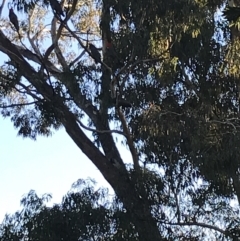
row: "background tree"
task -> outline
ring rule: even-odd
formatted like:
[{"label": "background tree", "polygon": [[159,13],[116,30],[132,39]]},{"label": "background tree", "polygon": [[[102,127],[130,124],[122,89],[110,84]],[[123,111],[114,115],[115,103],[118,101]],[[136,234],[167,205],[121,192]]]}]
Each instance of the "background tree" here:
[{"label": "background tree", "polygon": [[[125,0],[121,1],[106,0],[100,1],[61,1],[64,16],[59,16],[48,1],[20,1],[14,0],[14,4],[25,17],[20,23],[20,38],[7,19],[2,16],[0,36],[0,51],[9,58],[1,67],[0,96],[0,105],[2,116],[11,118],[20,135],[34,139],[39,135],[50,135],[52,128],[57,129],[63,126],[68,134],[88,158],[93,162],[113,188],[117,196],[124,206],[128,220],[134,227],[138,240],[172,240],[176,238],[184,240],[204,240],[204,233],[199,231],[199,227],[210,229],[214,237],[223,238],[232,238],[238,234],[237,226],[240,218],[233,218],[237,211],[232,208],[229,202],[235,198],[238,204],[240,199],[239,158],[239,38],[235,37],[230,43],[230,33],[227,20],[220,16],[219,9],[224,7],[225,1],[164,0],[140,1]],[[116,138],[120,136],[132,155],[132,167],[126,167],[115,144]],[[100,63],[95,63],[93,54],[88,47],[91,42],[103,54]],[[156,174],[151,168],[153,164],[158,171]],[[86,135],[87,131],[92,132],[92,138]],[[187,210],[182,203],[189,202]],[[125,101],[132,104],[124,105],[120,105]]]},{"label": "background tree", "polygon": [[[108,190],[100,188],[96,190],[94,181],[90,180],[78,180],[73,186],[71,190],[64,196],[60,204],[56,204],[52,207],[48,207],[47,203],[51,199],[51,195],[45,194],[39,198],[33,189],[21,199],[22,210],[19,211],[12,215],[6,215],[4,221],[0,226],[0,237],[2,241],[13,240],[37,240],[41,241],[60,240],[66,241],[70,239],[74,241],[81,240],[114,240],[118,241],[129,240],[134,241],[139,239],[135,226],[129,220],[128,214],[122,204],[117,197],[109,198]],[[189,226],[185,229],[179,224],[167,221],[168,217],[165,214],[174,218],[174,206],[170,199],[163,203],[156,199],[156,188],[152,187],[151,191],[155,194],[155,199],[151,198],[151,202],[154,207],[153,211],[154,215],[161,225],[161,231],[168,240],[224,240],[224,237],[233,237],[234,229],[224,230],[216,226],[215,224],[228,226],[233,221],[234,215],[232,211],[226,207],[226,200],[220,200],[214,193],[209,193],[206,188],[197,191],[208,192],[209,198],[203,201],[208,209],[208,211],[202,211],[195,209],[201,202],[189,202],[190,199],[180,203],[178,207],[186,209],[185,224]],[[194,219],[200,219],[202,222],[196,222],[193,218],[186,213],[190,211],[195,213]],[[217,210],[213,203],[216,197],[219,201]],[[154,178],[150,177],[148,180],[149,187],[153,182]],[[223,202],[220,207],[219,202]]]}]

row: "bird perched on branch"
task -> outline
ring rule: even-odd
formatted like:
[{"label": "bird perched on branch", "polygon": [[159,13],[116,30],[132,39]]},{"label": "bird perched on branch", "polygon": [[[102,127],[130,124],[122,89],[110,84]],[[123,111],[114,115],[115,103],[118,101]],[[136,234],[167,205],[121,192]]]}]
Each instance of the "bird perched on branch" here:
[{"label": "bird perched on branch", "polygon": [[14,26],[18,33],[19,33],[19,24],[18,19],[16,14],[14,13],[13,8],[9,8],[9,17],[10,21]]},{"label": "bird perched on branch", "polygon": [[106,41],[106,52],[107,56],[109,56],[111,58],[112,62],[112,67],[115,68],[120,68],[124,66],[124,65],[123,61],[121,61],[118,55],[112,42],[112,40],[110,36],[107,36]]},{"label": "bird perched on branch", "polygon": [[52,8],[56,15],[58,15],[60,18],[61,15],[64,16],[64,13],[60,4],[57,0],[50,0],[50,4]]},{"label": "bird perched on branch", "polygon": [[94,58],[96,64],[101,62],[101,56],[98,50],[93,44],[89,44],[89,48],[93,58]]}]

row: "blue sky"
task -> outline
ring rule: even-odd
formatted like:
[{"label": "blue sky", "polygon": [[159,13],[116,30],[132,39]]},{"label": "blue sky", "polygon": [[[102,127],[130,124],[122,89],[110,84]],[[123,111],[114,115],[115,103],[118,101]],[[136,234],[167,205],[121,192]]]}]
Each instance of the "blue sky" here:
[{"label": "blue sky", "polygon": [[[21,136],[17,136],[17,131],[13,126],[9,119],[4,119],[0,116],[0,184],[0,223],[6,213],[12,213],[16,211],[20,208],[20,200],[23,194],[27,193],[32,189],[36,191],[38,195],[50,192],[53,196],[52,202],[57,203],[61,201],[63,195],[69,191],[73,182],[77,181],[80,178],[85,178],[89,177],[93,178],[97,181],[99,186],[110,187],[101,174],[88,158],[86,157],[65,132],[63,127],[51,137],[38,137],[37,141],[22,138]],[[120,143],[119,145],[122,157],[126,160],[131,160],[129,152]]]}]

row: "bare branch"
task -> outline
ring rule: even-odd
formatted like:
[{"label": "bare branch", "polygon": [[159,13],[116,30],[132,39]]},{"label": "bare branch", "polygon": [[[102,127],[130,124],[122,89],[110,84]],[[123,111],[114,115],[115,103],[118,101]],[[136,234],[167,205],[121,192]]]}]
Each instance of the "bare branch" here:
[{"label": "bare branch", "polygon": [[57,55],[58,60],[64,69],[66,69],[68,65],[67,64],[60,49],[58,45],[58,40],[61,34],[62,27],[60,26],[58,30],[59,36],[58,38],[58,34],[57,36],[56,32],[57,18],[56,20],[55,16],[52,21],[51,31],[52,41],[54,45],[55,49],[56,57]]},{"label": "bare branch", "polygon": [[[110,84],[110,86],[111,94],[112,98],[116,98],[116,94],[115,87],[117,85],[120,75],[122,75],[125,71],[126,75],[124,79],[121,84],[120,89],[122,88],[124,84],[127,79],[128,76],[132,71],[135,66],[141,63],[145,63],[152,62],[157,61],[155,62],[162,61],[166,58],[162,57],[161,57],[169,51],[169,49],[168,49],[161,53],[159,57],[150,59],[146,59],[135,61],[135,62],[131,64],[127,64],[121,68],[116,76],[114,76]],[[172,46],[168,47],[171,48],[171,47]]]},{"label": "bare branch", "polygon": [[31,46],[35,52],[36,54],[40,56],[41,55],[39,50],[35,44],[33,38],[31,38],[30,33],[30,32],[32,28],[32,19],[34,15],[35,10],[35,6],[30,14],[29,13],[28,20],[28,27],[27,36]]},{"label": "bare branch", "polygon": [[[77,0],[74,0],[72,4],[71,8],[68,13],[65,19],[63,21],[59,18],[60,19],[57,19],[55,15],[52,21],[51,28],[52,44],[47,50],[44,57],[44,60],[47,60],[48,56],[50,55],[54,48],[59,61],[64,68],[67,68],[67,64],[63,56],[59,47],[58,46],[58,41],[60,37],[64,26],[70,18],[74,12],[75,8],[76,8]],[[56,34],[56,26],[57,20],[59,20],[61,23]]]},{"label": "bare branch", "polygon": [[32,97],[33,99],[37,99],[38,101],[42,101],[43,99],[34,94],[32,91],[30,91],[28,87],[21,83],[18,83],[18,85],[22,87],[24,90],[25,88],[26,93]]},{"label": "bare branch", "polygon": [[69,68],[75,64],[79,59],[81,59],[84,54],[85,54],[86,50],[84,49],[80,55],[76,58],[74,59],[76,60],[74,60],[69,64]]},{"label": "bare branch", "polygon": [[100,133],[114,133],[119,134],[125,136],[126,136],[122,131],[116,130],[99,130],[91,128],[86,126],[79,120],[76,121],[78,122],[80,126],[89,131]]},{"label": "bare branch", "polygon": [[37,103],[40,101],[34,101],[32,102],[31,102],[19,104],[4,105],[0,105],[0,108],[4,109],[7,108],[17,107],[24,106],[32,105]]},{"label": "bare branch", "polygon": [[[138,29],[140,30],[144,21],[144,20],[146,13],[146,9],[145,9],[142,14],[141,19],[140,18]],[[132,62],[135,56],[135,47],[133,44],[132,53],[130,58],[130,62]]]},{"label": "bare branch", "polygon": [[[88,46],[85,46],[77,35],[71,30],[67,24],[64,25],[66,28],[73,36],[78,42],[83,49],[93,58],[93,57],[90,51],[87,47]],[[106,64],[102,61],[99,62],[103,65],[112,73],[112,69]]]},{"label": "bare branch", "polygon": [[[42,63],[40,59],[39,56],[32,52],[28,49],[24,49],[23,47],[16,45],[12,43],[13,46],[18,49],[19,52],[26,58],[39,64],[40,66]],[[49,71],[55,73],[62,73],[62,71],[61,71],[53,65],[50,61],[47,61],[45,62],[48,67]],[[6,54],[10,53],[9,52],[9,50],[4,48],[1,44],[0,47],[0,51],[1,51]]]},{"label": "bare branch", "polygon": [[118,109],[117,109],[120,120],[122,124],[123,130],[127,139],[127,141],[131,154],[132,154],[133,162],[135,170],[139,170],[140,166],[139,167],[138,157],[136,149],[134,145],[133,139],[127,125],[127,123],[124,115],[120,109],[119,107]]},{"label": "bare branch", "polygon": [[187,222],[181,223],[183,222],[178,222],[176,223],[166,223],[164,224],[172,225],[187,226],[197,226],[206,228],[214,230],[219,232],[223,234],[226,234],[225,230],[219,228],[215,226],[204,223],[194,222]]}]

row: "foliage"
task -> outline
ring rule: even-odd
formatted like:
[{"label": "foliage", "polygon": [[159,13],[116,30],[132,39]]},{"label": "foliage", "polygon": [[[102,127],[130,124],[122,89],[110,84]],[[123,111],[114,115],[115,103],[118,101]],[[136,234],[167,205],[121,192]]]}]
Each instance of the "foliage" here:
[{"label": "foliage", "polygon": [[[238,234],[238,208],[240,197],[239,167],[240,163],[239,106],[239,29],[231,21],[238,19],[238,11],[234,11],[234,16],[225,11],[227,18],[221,15],[219,9],[225,8],[226,1],[214,0],[205,0],[143,1],[123,0],[81,1],[73,0],[60,2],[66,17],[53,16],[50,1],[34,1],[14,0],[13,2],[23,17],[20,22],[20,33],[16,31],[5,17],[1,18],[0,50],[9,59],[0,67],[0,104],[1,114],[5,117],[10,117],[19,134],[34,139],[39,135],[50,135],[53,129],[57,129],[63,126],[68,134],[88,158],[93,162],[113,188],[117,197],[115,205],[119,202],[122,209],[110,211],[126,218],[129,225],[120,228],[126,231],[124,238],[129,240],[137,238],[141,240],[203,240],[212,235],[217,240],[222,239],[229,240]],[[118,136],[131,152],[133,164],[130,168],[126,167],[113,138]],[[45,217],[60,215],[64,212],[61,205],[40,212],[46,225],[54,229]],[[102,54],[102,62],[96,65],[88,43],[94,44]],[[111,222],[108,218],[98,229],[105,233],[112,232]],[[107,213],[99,213],[100,217],[107,217]],[[236,210],[232,207],[233,199],[236,203]],[[85,134],[89,131],[92,135],[91,139]],[[204,235],[205,228],[211,231]]]},{"label": "foliage", "polygon": [[[34,190],[30,191],[21,201],[23,208],[19,211],[12,215],[6,215],[4,221],[0,226],[0,237],[2,241],[13,240],[64,240],[114,240],[118,241],[125,240],[138,240],[138,236],[133,224],[129,222],[129,214],[124,208],[122,204],[117,197],[109,198],[108,190],[100,188],[96,190],[93,180],[78,180],[73,187],[63,198],[61,203],[48,207],[51,196],[48,193],[39,198]],[[189,187],[183,192],[177,194],[183,197],[184,202],[175,203],[173,193],[167,197],[167,193],[157,189],[157,184],[152,190],[151,204],[153,208],[153,215],[156,220],[161,226],[161,231],[166,234],[167,240],[192,240],[200,238],[203,240],[219,240],[226,236],[236,236],[236,230],[235,226],[239,225],[239,220],[232,223],[235,214],[240,211],[239,209],[234,212],[228,207],[228,203],[223,199],[219,199],[214,193],[210,193],[207,187],[199,189]],[[181,229],[176,228],[177,222],[174,218],[174,212],[178,212],[178,208],[181,209],[185,223]],[[228,227],[232,227],[225,230],[219,228],[223,222]],[[158,179],[156,175],[151,175]]]}]

